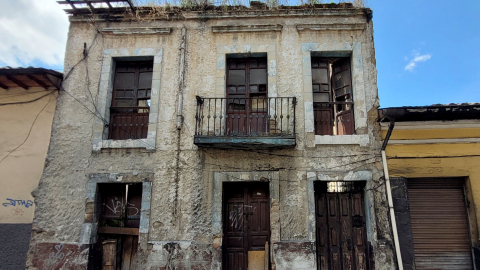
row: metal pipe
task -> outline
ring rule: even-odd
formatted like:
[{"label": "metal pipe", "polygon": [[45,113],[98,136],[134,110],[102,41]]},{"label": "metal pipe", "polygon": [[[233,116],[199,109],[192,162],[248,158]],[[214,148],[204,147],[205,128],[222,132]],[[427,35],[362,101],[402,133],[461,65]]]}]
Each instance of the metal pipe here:
[{"label": "metal pipe", "polygon": [[184,84],[185,62],[185,58],[186,36],[186,31],[187,31],[185,27],[182,28],[181,37],[180,55],[180,59],[179,88],[178,96],[177,117],[177,128],[179,131],[182,127],[183,121],[183,100]]},{"label": "metal pipe", "polygon": [[394,127],[394,120],[391,120],[388,131],[381,150],[382,160],[385,178],[388,202],[391,221],[394,240],[395,249],[396,253],[398,266],[399,270],[403,270],[403,263],[400,248],[398,236],[398,232],[396,222],[395,214],[393,205],[393,201],[391,192],[391,188],[388,170],[388,166],[386,156],[385,149]]},{"label": "metal pipe", "polygon": [[392,132],[395,124],[395,121],[393,120],[391,120],[389,125],[389,129],[388,130],[382,146],[381,149],[383,151],[385,150],[387,145]]}]

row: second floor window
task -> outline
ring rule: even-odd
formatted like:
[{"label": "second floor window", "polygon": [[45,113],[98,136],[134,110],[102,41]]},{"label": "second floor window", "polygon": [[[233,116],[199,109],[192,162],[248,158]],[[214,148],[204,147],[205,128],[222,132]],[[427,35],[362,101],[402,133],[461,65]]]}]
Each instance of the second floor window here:
[{"label": "second floor window", "polygon": [[236,58],[228,59],[227,90],[227,122],[226,120],[227,135],[259,135],[267,132],[269,123],[267,110],[268,106],[267,71],[267,57],[260,58]]},{"label": "second floor window", "polygon": [[330,58],[312,57],[311,63],[312,71],[312,87],[314,107],[315,135],[349,135],[354,134],[355,128],[354,122],[352,86],[351,79],[350,62],[350,58]]},{"label": "second floor window", "polygon": [[114,84],[112,96],[112,101],[110,110],[109,139],[119,140],[147,138],[150,107],[151,91],[152,79],[153,61],[143,61],[139,62],[117,62],[116,66]]}]

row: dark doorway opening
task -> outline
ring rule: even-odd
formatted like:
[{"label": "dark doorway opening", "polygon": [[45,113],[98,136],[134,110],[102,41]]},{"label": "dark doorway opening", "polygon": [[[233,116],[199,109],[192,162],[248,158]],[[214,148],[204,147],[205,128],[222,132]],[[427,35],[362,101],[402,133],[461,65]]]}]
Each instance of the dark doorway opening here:
[{"label": "dark doorway opening", "polygon": [[269,182],[242,183],[234,182],[224,183],[223,191],[223,270],[269,269],[270,224],[270,215]]},{"label": "dark doorway opening", "polygon": [[98,184],[97,205],[96,207],[98,224],[98,238],[97,243],[92,246],[93,250],[89,269],[108,270],[131,270],[136,269],[136,265],[138,245],[140,219],[142,196],[142,183],[128,184],[119,183],[117,184]]},{"label": "dark doorway opening", "polygon": [[321,270],[354,270],[352,269],[364,270],[369,269],[367,256],[363,190],[364,190],[364,182],[315,182],[316,226],[317,266]]}]

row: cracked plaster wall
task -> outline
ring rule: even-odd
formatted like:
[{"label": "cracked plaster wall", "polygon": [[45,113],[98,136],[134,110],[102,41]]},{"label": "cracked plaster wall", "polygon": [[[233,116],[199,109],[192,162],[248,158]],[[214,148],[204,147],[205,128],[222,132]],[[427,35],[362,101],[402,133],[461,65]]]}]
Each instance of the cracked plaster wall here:
[{"label": "cracked plaster wall", "polygon": [[[265,32],[212,33],[212,26],[242,25],[245,21],[234,16],[216,20],[95,22],[96,27],[172,27],[172,33],[152,34],[129,34],[119,35],[103,32],[96,37],[96,28],[87,22],[71,22],[65,60],[65,74],[76,66],[64,84],[64,89],[77,98],[79,103],[65,93],[60,94],[54,118],[52,136],[45,169],[38,188],[34,192],[36,208],[27,265],[33,269],[36,245],[45,242],[79,242],[85,212],[87,175],[98,173],[124,173],[153,172],[151,207],[147,250],[142,251],[139,263],[147,269],[155,269],[168,266],[168,259],[176,258],[175,266],[185,265],[190,257],[170,254],[179,254],[193,244],[204,248],[209,263],[205,268],[220,269],[221,243],[212,233],[213,176],[215,172],[226,173],[230,172],[277,171],[279,175],[279,202],[271,211],[279,215],[280,231],[280,242],[297,241],[309,243],[307,183],[307,172],[319,174],[333,172],[344,173],[360,170],[371,171],[372,178],[366,186],[372,189],[367,194],[373,214],[370,218],[373,222],[369,230],[374,252],[375,269],[394,269],[394,263],[391,236],[380,156],[380,132],[376,122],[378,103],[372,21],[367,23],[362,13],[353,13],[349,16],[256,17],[247,19],[249,24],[278,24],[283,26],[281,31]],[[219,46],[265,45],[270,44],[276,48],[273,52],[276,59],[276,96],[297,96],[297,145],[294,149],[276,150],[234,150],[200,149],[193,144],[195,125],[195,96],[215,97],[219,80],[217,72],[217,50]],[[104,49],[154,48],[163,48],[158,120],[156,130],[156,150],[152,152],[142,148],[103,149],[97,152],[92,151],[93,124],[98,94]],[[367,145],[314,145],[315,138],[305,133],[301,44],[313,42],[360,42],[363,62],[364,100],[367,116],[367,127],[357,132],[370,136]],[[184,104],[184,125],[181,131],[177,131],[175,124],[180,59],[179,52],[182,26],[187,28],[187,35]],[[363,30],[325,31],[298,31],[295,25],[311,23],[366,23]],[[304,256],[308,270],[315,265],[314,256]],[[277,269],[289,269],[289,262],[272,262]],[[82,61],[84,43],[90,46],[89,57]],[[163,253],[162,260],[148,254]],[[180,145],[177,163],[177,141]],[[172,242],[178,245],[165,245]]]}]

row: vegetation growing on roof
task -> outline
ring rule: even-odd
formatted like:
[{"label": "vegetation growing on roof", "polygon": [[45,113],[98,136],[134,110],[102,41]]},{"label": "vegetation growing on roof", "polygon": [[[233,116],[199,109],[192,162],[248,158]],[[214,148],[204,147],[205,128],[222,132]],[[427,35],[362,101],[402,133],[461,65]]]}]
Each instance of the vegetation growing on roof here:
[{"label": "vegetation growing on roof", "polygon": [[[218,6],[243,6],[247,7],[251,6],[250,1],[248,0],[132,0],[135,6],[158,7],[167,7],[171,6],[186,7]],[[364,0],[340,0],[336,1],[320,0],[260,0],[258,1],[253,1],[266,5],[267,7],[288,6],[296,5],[301,6],[306,5],[329,4],[333,4],[332,6],[337,4],[347,3],[351,3],[355,7],[361,8],[365,6]]]}]

